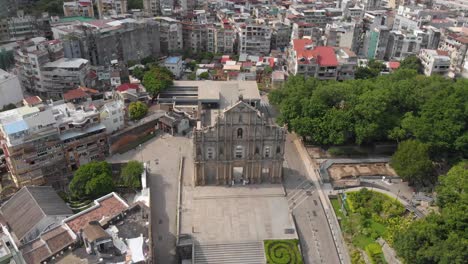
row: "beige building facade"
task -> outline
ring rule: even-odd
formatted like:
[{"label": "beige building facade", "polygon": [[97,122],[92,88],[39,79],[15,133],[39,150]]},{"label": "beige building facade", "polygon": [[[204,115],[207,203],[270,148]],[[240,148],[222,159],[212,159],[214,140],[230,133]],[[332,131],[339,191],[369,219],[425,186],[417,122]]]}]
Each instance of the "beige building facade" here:
[{"label": "beige building facade", "polygon": [[241,100],[232,106],[224,110],[216,116],[212,114],[215,121],[212,126],[194,128],[194,152],[195,170],[194,174],[195,180],[195,185],[230,185],[267,182],[272,183],[280,183],[282,178],[282,172],[284,157],[284,150],[286,135],[286,129],[270,122],[264,115],[250,104]]}]

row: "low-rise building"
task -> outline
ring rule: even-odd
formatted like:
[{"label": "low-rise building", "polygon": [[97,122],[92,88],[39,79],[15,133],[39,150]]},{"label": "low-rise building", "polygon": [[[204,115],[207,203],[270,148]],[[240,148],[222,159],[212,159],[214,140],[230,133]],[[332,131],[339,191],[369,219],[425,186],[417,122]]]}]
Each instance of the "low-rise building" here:
[{"label": "low-rise building", "polygon": [[426,76],[430,76],[434,74],[447,75],[450,70],[450,58],[447,51],[437,50],[421,49],[419,55],[422,65],[424,69],[424,73]]},{"label": "low-rise building", "polygon": [[176,57],[168,57],[164,62],[164,67],[171,71],[174,76],[176,79],[180,78],[183,72],[183,64],[182,57],[178,56],[174,56]]},{"label": "low-rise building", "polygon": [[323,80],[339,80],[354,79],[354,72],[357,66],[357,57],[355,53],[346,48],[338,48],[327,46],[320,46],[314,47],[312,40],[308,39],[295,39],[288,53],[288,68],[290,73],[295,75],[300,74],[307,76],[311,76]]},{"label": "low-rise building", "polygon": [[101,122],[106,128],[106,133],[109,134],[113,133],[119,130],[124,128],[125,122],[125,106],[123,102],[124,101],[116,100],[108,103],[104,104],[100,111],[100,116]]},{"label": "low-rise building", "polygon": [[34,240],[39,237],[41,233],[60,225],[62,221],[74,213],[57,194],[53,188],[49,186],[26,186],[16,193],[6,202],[0,207],[0,212],[7,225],[8,229],[12,235],[18,246]]},{"label": "low-rise building", "polygon": [[16,104],[23,100],[23,93],[17,76],[0,69],[0,109],[9,104]]}]

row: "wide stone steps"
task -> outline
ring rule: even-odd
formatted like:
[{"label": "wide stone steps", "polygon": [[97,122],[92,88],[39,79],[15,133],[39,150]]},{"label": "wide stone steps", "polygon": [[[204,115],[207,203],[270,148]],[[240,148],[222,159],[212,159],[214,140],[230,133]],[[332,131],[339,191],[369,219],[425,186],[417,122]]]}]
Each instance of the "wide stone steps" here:
[{"label": "wide stone steps", "polygon": [[253,241],[251,242],[218,243],[216,244],[201,244],[195,245],[194,258],[194,263],[197,264],[265,264],[266,262],[264,254],[264,247],[262,241]]}]

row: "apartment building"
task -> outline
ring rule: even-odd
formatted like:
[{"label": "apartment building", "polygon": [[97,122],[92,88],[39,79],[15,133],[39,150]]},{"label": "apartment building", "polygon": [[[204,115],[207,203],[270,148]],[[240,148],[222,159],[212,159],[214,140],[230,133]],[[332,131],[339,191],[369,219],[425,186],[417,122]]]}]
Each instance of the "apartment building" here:
[{"label": "apartment building", "polygon": [[160,38],[160,48],[161,54],[167,55],[183,50],[184,46],[183,45],[183,37],[182,24],[177,20],[172,18],[166,17],[157,17],[153,19],[155,20],[159,26]]},{"label": "apartment building", "polygon": [[47,184],[59,188],[65,186],[67,176],[69,172],[63,151],[63,144],[60,140],[56,122],[51,109],[42,111],[36,106],[32,107],[26,106],[0,113],[0,121],[1,143],[5,156],[5,160],[13,180],[17,186],[32,185],[40,185]]},{"label": "apartment building", "polygon": [[291,26],[279,21],[274,21],[271,26],[272,30],[271,39],[271,49],[284,49],[290,44],[291,36],[292,31]]},{"label": "apartment building", "polygon": [[243,53],[259,55],[267,55],[270,53],[271,35],[271,28],[266,24],[264,20],[257,19],[255,20],[249,20],[245,22],[241,23],[236,23],[235,27],[237,35],[238,43],[238,54]]},{"label": "apartment building", "polygon": [[93,1],[91,0],[74,0],[76,1],[71,1],[63,2],[63,8],[64,16],[67,17],[73,17],[77,16],[82,17],[94,17]]},{"label": "apartment building", "polygon": [[18,72],[20,83],[23,89],[34,94],[50,98],[61,99],[64,92],[75,88],[78,86],[87,86],[91,84],[88,76],[90,69],[88,60],[76,58],[69,59],[63,58],[63,47],[61,41],[58,40],[48,41],[43,38],[37,38],[21,42],[15,54],[15,58],[16,68]]},{"label": "apartment building", "polygon": [[88,77],[90,70],[89,60],[77,58],[61,58],[61,59],[49,62],[43,65],[41,70],[42,76],[41,86],[45,89],[46,97],[51,98],[61,98],[64,93],[68,91],[76,88],[79,86],[90,86],[90,81]]},{"label": "apartment building", "polygon": [[235,52],[234,48],[236,37],[235,31],[234,31],[233,27],[229,24],[227,20],[223,20],[223,24],[215,24],[215,53],[229,54],[233,54]]},{"label": "apartment building", "polygon": [[292,30],[291,39],[295,39],[306,38],[312,39],[315,43],[319,43],[321,40],[322,34],[322,30],[314,25],[314,24],[303,22],[294,22],[292,25]]},{"label": "apartment building", "polygon": [[100,19],[104,19],[102,18],[107,17],[118,15],[125,14],[127,13],[127,0],[97,0],[96,3]]},{"label": "apartment building", "polygon": [[100,110],[90,101],[79,105],[60,101],[48,105],[42,103],[38,97],[26,98],[26,106],[0,113],[0,143],[5,154],[5,159],[9,170],[15,183],[18,187],[28,185],[51,185],[55,188],[64,188],[67,184],[72,172],[82,165],[95,160],[102,160],[108,152],[107,134],[123,128],[124,118],[123,102],[117,101],[105,102]]},{"label": "apartment building", "polygon": [[66,47],[66,58],[72,58],[79,56],[88,60],[92,66],[108,66],[111,62],[115,60],[126,63],[131,60],[138,61],[144,58],[151,56],[157,57],[160,52],[159,24],[151,19],[136,20],[132,19],[114,20],[96,20],[73,25],[63,25],[55,27],[52,30],[56,39],[61,39]]},{"label": "apartment building", "polygon": [[292,46],[289,50],[288,55],[288,68],[290,73],[295,75],[300,74],[317,78],[321,80],[341,80],[354,79],[354,73],[357,66],[357,55],[348,48],[339,48],[327,46],[314,46],[312,40],[308,39],[295,39]]},{"label": "apartment building", "polygon": [[391,30],[389,35],[387,47],[385,57],[389,60],[394,60],[392,59],[401,60],[412,55],[417,55],[422,47],[426,44],[424,40],[425,38],[425,33],[420,30],[408,32],[402,31],[395,31]]},{"label": "apartment building", "polygon": [[328,46],[341,47],[345,47],[349,49],[354,50],[357,43],[357,39],[358,35],[356,32],[356,23],[340,22],[335,22],[333,23],[327,24],[324,35],[325,39],[325,45]]},{"label": "apartment building", "polygon": [[107,137],[105,125],[100,122],[100,111],[95,107],[91,105],[75,105],[71,103],[52,106],[51,109],[58,128],[60,141],[63,145],[63,149],[67,167],[69,171],[74,171],[80,166],[95,160],[103,160],[108,151]]},{"label": "apartment building", "polygon": [[424,69],[424,73],[426,76],[430,76],[434,74],[447,75],[450,70],[450,60],[449,53],[446,51],[439,50],[421,49],[419,55],[422,65]]},{"label": "apartment building", "polygon": [[468,34],[464,33],[461,28],[453,28],[446,31],[441,40],[439,46],[439,50],[447,51],[451,61],[451,70],[450,77],[454,77],[461,74],[461,75],[466,76],[468,72]]},{"label": "apartment building", "polygon": [[19,80],[17,76],[0,69],[0,110],[4,107],[9,104],[17,104],[23,100],[23,92],[20,85]]},{"label": "apartment building", "polygon": [[182,37],[183,43],[182,45],[185,49],[185,51],[190,51],[194,53],[207,52],[215,52],[215,29],[212,25],[195,23],[193,22],[181,22],[182,26]]},{"label": "apartment building", "polygon": [[25,15],[23,11],[21,10],[16,13],[16,16],[11,16],[7,18],[0,19],[0,41],[10,42],[13,41],[19,41],[24,40],[28,38],[39,37],[39,36],[49,38],[52,36],[50,22],[48,16],[37,17],[29,15]]},{"label": "apartment building", "polygon": [[366,48],[367,52],[366,57],[369,59],[383,60],[386,54],[388,44],[390,35],[390,29],[385,26],[380,26],[372,29],[367,32],[367,37]]}]

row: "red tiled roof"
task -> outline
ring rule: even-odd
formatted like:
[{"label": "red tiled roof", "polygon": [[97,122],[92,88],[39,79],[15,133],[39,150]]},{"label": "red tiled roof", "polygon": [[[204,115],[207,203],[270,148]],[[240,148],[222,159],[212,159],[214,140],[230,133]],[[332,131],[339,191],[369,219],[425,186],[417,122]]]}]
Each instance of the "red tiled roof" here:
[{"label": "red tiled roof", "polygon": [[400,62],[394,61],[390,61],[388,64],[390,69],[398,69],[400,66]]},{"label": "red tiled roof", "polygon": [[441,56],[449,56],[449,52],[448,51],[440,50],[436,50],[437,54]]},{"label": "red tiled roof", "polygon": [[34,105],[38,104],[42,102],[42,99],[40,97],[36,96],[32,96],[30,97],[24,98],[24,101],[29,105]]},{"label": "red tiled roof", "polygon": [[91,79],[93,79],[97,78],[97,75],[95,71],[91,71],[88,73],[88,77]]},{"label": "red tiled roof", "polygon": [[324,46],[320,46],[315,48],[312,50],[312,56],[317,57],[318,64],[321,66],[337,66],[338,64],[334,48],[332,47]]},{"label": "red tiled roof", "polygon": [[67,225],[76,233],[90,222],[93,221],[98,221],[104,218],[112,217],[127,208],[129,207],[123,203],[113,195],[99,202],[95,201],[98,205],[94,208],[70,220],[66,221]]},{"label": "red tiled roof", "polygon": [[67,101],[80,98],[89,97],[91,93],[92,94],[97,94],[98,92],[99,91],[89,88],[80,86],[77,89],[71,90],[67,92],[63,95],[64,100],[68,100]]},{"label": "red tiled roof", "polygon": [[221,63],[224,63],[230,60],[230,56],[228,55],[223,55],[221,59]]},{"label": "red tiled roof", "polygon": [[293,47],[296,52],[298,61],[303,58],[308,59],[315,58],[320,66],[338,66],[338,61],[336,57],[335,51],[333,47],[325,46],[319,46],[312,49],[307,49],[306,46],[310,45],[314,42],[309,39],[293,39]]},{"label": "red tiled roof", "polygon": [[275,58],[271,57],[269,59],[269,63],[270,67],[272,67],[273,68],[275,64]]},{"label": "red tiled roof", "polygon": [[139,87],[139,85],[138,84],[124,83],[126,84],[122,84],[116,88],[117,91],[122,92],[127,91],[129,89],[133,89],[137,90]]}]

